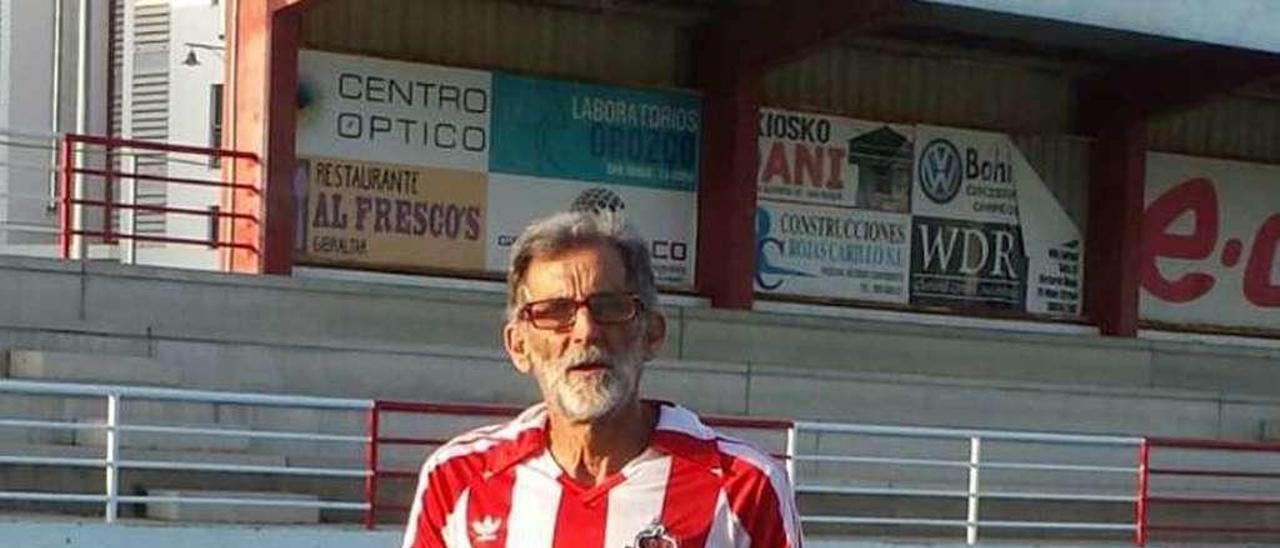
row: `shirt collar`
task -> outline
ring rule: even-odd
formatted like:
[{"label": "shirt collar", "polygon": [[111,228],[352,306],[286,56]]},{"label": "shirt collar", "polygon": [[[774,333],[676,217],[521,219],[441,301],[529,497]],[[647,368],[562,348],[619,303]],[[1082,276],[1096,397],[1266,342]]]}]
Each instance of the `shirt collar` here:
[{"label": "shirt collar", "polygon": [[720,459],[717,442],[718,435],[714,430],[702,423],[695,413],[685,408],[669,402],[658,402],[660,412],[658,422],[651,437],[650,446],[675,458],[684,459],[704,467],[714,469],[720,467]]},{"label": "shirt collar", "polygon": [[546,449],[546,425],[548,420],[544,403],[540,403],[526,409],[510,424],[516,428],[517,433],[511,442],[500,445],[487,455],[487,470],[492,474],[496,474],[508,468],[531,458]]},{"label": "shirt collar", "polygon": [[[701,422],[692,411],[670,402],[654,400],[643,400],[649,404],[657,405],[659,414],[657,422],[651,435],[649,447],[674,457],[687,460],[708,468],[716,468],[720,466],[716,432]],[[489,455],[487,467],[491,474],[496,474],[536,456],[548,449],[546,431],[548,419],[544,403],[539,403],[525,410],[513,422],[517,433],[512,441],[496,447]]]}]

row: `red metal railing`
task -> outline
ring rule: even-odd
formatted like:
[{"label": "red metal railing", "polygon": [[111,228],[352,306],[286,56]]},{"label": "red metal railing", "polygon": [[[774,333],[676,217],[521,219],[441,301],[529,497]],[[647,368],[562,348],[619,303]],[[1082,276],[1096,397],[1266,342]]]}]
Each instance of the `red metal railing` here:
[{"label": "red metal railing", "polygon": [[[1204,496],[1200,494],[1176,493],[1171,490],[1188,488],[1188,484],[1152,483],[1152,476],[1237,479],[1280,480],[1280,459],[1264,466],[1235,459],[1236,465],[1218,464],[1194,467],[1184,465],[1162,466],[1152,463],[1171,462],[1171,450],[1268,453],[1280,457],[1280,443],[1261,443],[1169,438],[1134,438],[1138,445],[1137,492],[1134,501],[1134,521],[1132,527],[1134,544],[1141,546],[1149,542],[1152,533],[1197,534],[1280,535],[1280,528],[1269,523],[1240,525],[1175,523],[1151,523],[1151,509],[1163,505],[1208,505],[1235,508],[1280,506],[1280,499],[1255,496]],[[399,423],[399,430],[383,417],[388,414],[434,415],[459,418],[470,417],[485,422],[497,422],[517,415],[522,409],[513,406],[469,404],[449,404],[374,400],[367,415],[368,439],[365,456],[367,472],[364,487],[367,505],[363,520],[365,528],[374,529],[379,517],[393,512],[402,515],[409,510],[408,496],[404,495],[404,487],[411,487],[419,473],[417,467],[430,450],[425,450],[411,456],[413,470],[384,466],[388,456],[383,450],[390,447],[405,446],[426,448],[443,445],[453,436],[471,427],[459,428],[454,432],[435,423],[427,435],[403,435],[402,431],[406,423]],[[795,459],[793,439],[795,430],[805,424],[787,420],[746,417],[704,417],[705,423],[721,428],[754,429],[788,434],[788,453],[772,455],[783,460]],[[397,496],[404,496],[404,501],[388,501],[387,482],[395,482]],[[414,421],[411,428],[415,431],[429,422]],[[1231,463],[1233,458],[1216,458],[1214,462]],[[907,429],[911,427],[877,427],[886,430]],[[400,462],[404,465],[407,455],[400,455]],[[1213,514],[1220,517],[1235,516],[1228,514]]]},{"label": "red metal railing", "polygon": [[380,445],[438,446],[448,442],[447,438],[392,437],[383,435],[381,416],[385,413],[407,413],[432,415],[477,416],[507,418],[516,416],[520,410],[514,407],[491,405],[441,404],[414,402],[375,400],[368,414],[369,443],[366,452],[366,465],[368,472],[365,482],[365,498],[369,506],[364,517],[365,529],[374,529],[378,510],[403,513],[408,511],[409,504],[386,504],[379,501],[379,484],[381,479],[402,480],[417,478],[418,472],[414,470],[383,469],[380,465]]},{"label": "red metal railing", "polygon": [[[1280,536],[1280,527],[1265,525],[1259,526],[1164,524],[1151,524],[1149,516],[1150,508],[1155,504],[1243,507],[1280,507],[1280,497],[1267,498],[1219,496],[1151,495],[1150,477],[1155,475],[1208,478],[1225,478],[1275,480],[1277,489],[1271,491],[1280,493],[1280,472],[1243,470],[1151,466],[1151,457],[1154,449],[1159,448],[1198,451],[1266,453],[1280,456],[1280,443],[1244,442],[1217,440],[1167,438],[1147,438],[1140,446],[1140,472],[1135,543],[1142,546],[1148,541],[1152,532],[1185,533],[1202,533]],[[1279,457],[1276,469],[1280,469]]]},{"label": "red metal railing", "polygon": [[[258,162],[258,156],[248,152],[99,136],[68,134],[59,141],[58,184],[59,253],[62,259],[71,258],[73,242],[76,237],[99,237],[106,243],[113,243],[120,238],[140,241],[241,249],[257,253],[257,245],[219,240],[217,228],[219,220],[229,219],[259,222],[257,215],[221,211],[216,208],[207,210],[167,206],[119,202],[114,199],[116,181],[121,178],[156,183],[219,188],[231,190],[244,190],[256,193],[260,191],[257,186],[224,181],[120,171],[108,161],[102,169],[77,164],[77,152],[90,147],[101,147],[108,158],[120,155],[122,151],[195,155],[210,158],[234,158]],[[208,240],[164,235],[122,233],[113,227],[113,212],[117,209],[209,217],[211,228]],[[91,230],[77,224],[75,210],[82,207],[97,207],[103,210],[100,230]],[[76,175],[101,178],[103,200],[85,198],[85,188],[76,189]]]},{"label": "red metal railing", "polygon": [[[420,437],[384,436],[382,413],[402,413],[426,415],[440,415],[505,419],[518,415],[523,409],[510,406],[471,404],[446,404],[375,400],[368,414],[367,423],[370,441],[366,447],[366,465],[368,472],[365,482],[365,498],[369,505],[364,517],[364,527],[371,530],[376,526],[378,511],[404,513],[409,510],[410,504],[391,504],[380,501],[380,481],[384,479],[395,481],[417,480],[419,470],[384,469],[381,465],[381,446],[438,446],[448,442],[448,437]],[[786,432],[794,426],[790,420],[745,417],[703,416],[705,424],[721,428],[752,429]],[[789,459],[787,454],[774,454],[774,458]]]},{"label": "red metal railing", "polygon": [[1139,465],[1135,511],[1135,530],[1134,543],[1139,546],[1145,545],[1147,537],[1149,482],[1150,446],[1147,439],[1143,439],[1139,445]]}]

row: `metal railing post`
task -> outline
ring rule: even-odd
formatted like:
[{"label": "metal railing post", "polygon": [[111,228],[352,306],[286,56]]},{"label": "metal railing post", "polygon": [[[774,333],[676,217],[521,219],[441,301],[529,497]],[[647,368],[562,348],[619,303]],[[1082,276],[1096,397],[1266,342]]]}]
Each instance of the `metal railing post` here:
[{"label": "metal railing post", "polygon": [[1149,476],[1150,448],[1148,440],[1144,438],[1139,444],[1137,490],[1135,509],[1135,518],[1136,522],[1134,541],[1136,546],[1145,546],[1147,539],[1148,503],[1149,493]]},{"label": "metal railing post", "polygon": [[119,244],[121,251],[121,263],[126,264],[136,264],[137,260],[136,252],[137,248],[137,241],[133,236],[137,236],[137,220],[136,211],[131,207],[137,203],[137,184],[136,180],[137,168],[137,159],[135,153],[121,154],[121,201],[124,206],[120,210],[121,225],[120,232],[126,236]]},{"label": "metal railing post", "polygon": [[786,453],[787,459],[785,464],[788,477],[794,489],[798,483],[796,475],[796,470],[795,463],[797,451],[797,426],[793,423],[787,431],[786,448]]},{"label": "metal railing post", "polygon": [[120,394],[112,392],[107,395],[107,400],[105,477],[106,503],[104,518],[107,523],[114,523],[118,518],[119,492],[118,472],[119,448],[119,430]]},{"label": "metal railing post", "polygon": [[[90,40],[94,32],[91,20],[94,3],[87,0],[79,0],[77,12],[77,33],[75,115],[75,132],[78,136],[88,134],[91,114],[91,77],[92,65]],[[83,261],[88,258],[87,243],[85,235],[74,235],[73,240],[73,257]],[[84,173],[75,173],[72,194],[75,200],[84,200],[89,197],[85,189]],[[81,168],[87,167],[88,161],[87,143],[77,140],[78,145],[75,151],[76,165]],[[73,210],[74,224],[77,230],[86,230],[83,206],[77,204]]]},{"label": "metal railing post", "polygon": [[212,205],[208,207],[209,213],[208,235],[209,241],[208,247],[212,249],[218,249],[220,240],[220,230],[219,223],[221,218],[219,205]]},{"label": "metal railing post", "polygon": [[[52,38],[51,43],[52,55],[50,64],[52,69],[51,78],[50,133],[57,135],[61,129],[62,91],[63,86],[62,63],[62,44],[64,40],[63,23],[64,18],[63,1],[53,3],[53,16],[51,34]],[[51,174],[48,191],[50,195],[49,205],[57,207],[61,182],[60,174],[56,170]],[[58,164],[61,160],[61,150],[55,150],[52,154],[51,163]],[[60,146],[65,141],[55,136],[56,143]]]},{"label": "metal railing post", "polygon": [[975,436],[970,438],[970,449],[968,485],[968,501],[966,525],[966,541],[969,546],[977,543],[978,536],[980,478],[981,450],[981,438]]},{"label": "metal railing post", "polygon": [[376,516],[378,492],[378,480],[379,458],[378,443],[380,435],[380,410],[379,403],[375,400],[368,413],[367,421],[369,440],[366,447],[366,467],[368,474],[365,479],[365,496],[367,507],[364,517],[364,529],[373,530],[376,524]]},{"label": "metal railing post", "polygon": [[105,153],[104,164],[103,189],[102,228],[104,244],[116,244],[116,238],[113,218],[117,206],[115,194],[115,178],[118,171],[114,161],[115,153],[114,145],[108,141],[104,148]]},{"label": "metal railing post", "polygon": [[58,218],[59,226],[58,236],[59,250],[59,255],[62,260],[71,260],[72,240],[74,231],[72,209],[72,180],[74,167],[73,165],[72,142],[69,136],[65,136],[58,141],[59,152],[58,169],[58,195],[57,202],[60,206]]},{"label": "metal railing post", "polygon": [[81,202],[87,199],[85,184],[85,176],[82,170],[86,167],[87,159],[86,143],[76,140],[72,140],[71,160],[69,164],[72,168],[69,173],[71,178],[70,183],[71,222],[71,259],[84,260],[88,258],[87,243],[86,237],[78,232],[86,230],[84,206]]}]

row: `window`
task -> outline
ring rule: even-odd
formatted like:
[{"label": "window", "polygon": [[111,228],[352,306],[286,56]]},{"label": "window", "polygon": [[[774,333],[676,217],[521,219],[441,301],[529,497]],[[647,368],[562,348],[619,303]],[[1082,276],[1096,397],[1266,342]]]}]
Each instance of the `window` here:
[{"label": "window", "polygon": [[[222,149],[223,97],[223,84],[213,84],[210,86],[209,131],[209,147],[217,149]],[[209,166],[215,168],[220,167],[220,157],[216,155],[211,155]]]}]

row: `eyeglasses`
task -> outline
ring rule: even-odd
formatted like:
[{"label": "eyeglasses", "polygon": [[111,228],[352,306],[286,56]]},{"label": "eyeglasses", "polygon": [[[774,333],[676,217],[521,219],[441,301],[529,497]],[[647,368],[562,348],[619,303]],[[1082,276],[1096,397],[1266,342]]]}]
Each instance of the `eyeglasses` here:
[{"label": "eyeglasses", "polygon": [[555,298],[531,302],[520,308],[518,315],[520,319],[528,321],[535,327],[541,329],[563,329],[573,326],[576,322],[578,308],[585,306],[594,321],[601,324],[619,324],[631,321],[644,307],[642,302],[636,295],[628,293],[597,293],[583,299]]}]

